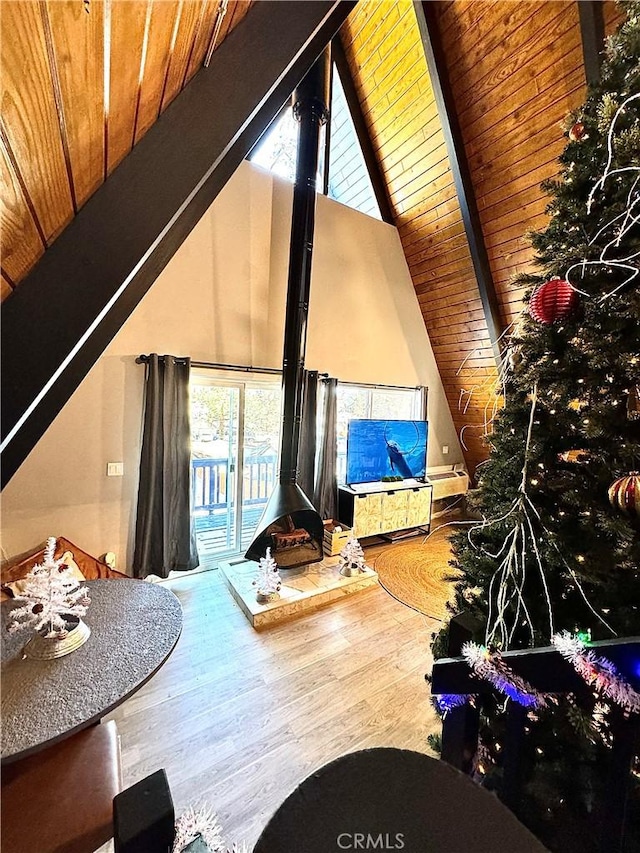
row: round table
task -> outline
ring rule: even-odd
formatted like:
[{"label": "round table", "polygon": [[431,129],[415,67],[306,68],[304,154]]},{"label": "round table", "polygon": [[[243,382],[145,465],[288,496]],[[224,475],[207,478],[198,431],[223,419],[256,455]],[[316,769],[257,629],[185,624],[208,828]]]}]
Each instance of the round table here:
[{"label": "round table", "polygon": [[84,620],[91,629],[91,635],[84,645],[65,657],[46,661],[23,658],[22,650],[31,635],[27,630],[7,635],[6,626],[9,612],[18,603],[3,601],[1,607],[2,653],[1,756],[3,764],[12,762],[53,744],[96,722],[138,690],[159,668],[170,654],[180,635],[182,624],[182,608],[176,596],[163,586],[132,579],[86,581],[91,602]]},{"label": "round table", "polygon": [[428,851],[432,853],[493,853],[497,851],[511,851],[519,853],[545,853],[546,849],[496,797],[444,762],[414,751],[391,748],[373,748],[344,755],[310,775],[283,803],[269,821],[253,849],[253,853],[276,853],[304,849],[305,853],[324,853],[328,851],[376,849],[381,850]]}]

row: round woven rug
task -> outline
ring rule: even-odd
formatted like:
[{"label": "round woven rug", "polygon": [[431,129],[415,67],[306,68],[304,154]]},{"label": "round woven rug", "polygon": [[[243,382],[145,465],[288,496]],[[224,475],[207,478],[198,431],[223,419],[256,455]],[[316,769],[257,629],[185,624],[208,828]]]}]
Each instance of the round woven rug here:
[{"label": "round woven rug", "polygon": [[453,597],[453,579],[458,572],[447,564],[451,558],[451,548],[447,538],[452,528],[439,528],[425,541],[423,536],[412,541],[391,546],[376,557],[372,566],[378,574],[380,584],[394,597],[408,606],[428,616],[441,620],[450,617],[446,605],[448,600]]}]

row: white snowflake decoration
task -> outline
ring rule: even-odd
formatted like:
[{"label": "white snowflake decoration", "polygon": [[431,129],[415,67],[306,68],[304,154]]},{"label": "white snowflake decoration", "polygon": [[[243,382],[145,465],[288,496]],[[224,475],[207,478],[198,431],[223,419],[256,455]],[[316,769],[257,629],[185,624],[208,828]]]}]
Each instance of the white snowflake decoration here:
[{"label": "white snowflake decoration", "polygon": [[347,576],[357,575],[365,570],[365,558],[363,550],[357,538],[351,536],[340,553],[340,569],[341,573]]},{"label": "white snowflake decoration", "polygon": [[84,617],[90,602],[87,587],[81,587],[77,579],[70,574],[67,567],[61,559],[54,560],[56,541],[55,537],[50,537],[47,542],[43,563],[34,566],[24,580],[21,591],[15,598],[22,605],[14,608],[9,615],[8,631],[12,633],[25,628],[30,628],[36,632],[43,632],[44,636],[62,638],[67,634],[68,616]]},{"label": "white snowflake decoration", "polygon": [[279,592],[282,586],[282,582],[275,559],[271,555],[271,549],[267,548],[265,556],[260,559],[256,577],[252,584],[257,587],[257,595],[261,597],[267,597]]}]

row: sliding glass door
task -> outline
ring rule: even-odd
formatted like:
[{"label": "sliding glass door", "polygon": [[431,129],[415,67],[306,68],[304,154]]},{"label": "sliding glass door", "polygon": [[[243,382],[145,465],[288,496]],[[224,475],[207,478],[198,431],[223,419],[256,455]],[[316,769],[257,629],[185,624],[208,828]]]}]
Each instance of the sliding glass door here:
[{"label": "sliding glass door", "polygon": [[201,560],[226,557],[243,552],[251,542],[255,528],[274,485],[277,473],[281,407],[281,388],[279,380],[262,381],[258,380],[235,381],[197,375],[191,382],[192,465],[192,504]]}]

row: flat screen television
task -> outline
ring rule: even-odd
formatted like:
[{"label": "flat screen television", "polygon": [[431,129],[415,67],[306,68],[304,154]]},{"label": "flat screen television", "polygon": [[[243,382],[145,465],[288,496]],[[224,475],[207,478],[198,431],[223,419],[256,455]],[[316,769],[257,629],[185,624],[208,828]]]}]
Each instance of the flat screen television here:
[{"label": "flat screen television", "polygon": [[428,425],[426,421],[351,419],[348,424],[347,436],[346,483],[350,484],[380,481],[384,478],[397,477],[404,479],[424,477],[426,472],[426,458]]}]

